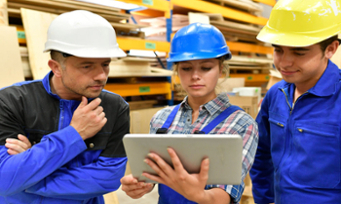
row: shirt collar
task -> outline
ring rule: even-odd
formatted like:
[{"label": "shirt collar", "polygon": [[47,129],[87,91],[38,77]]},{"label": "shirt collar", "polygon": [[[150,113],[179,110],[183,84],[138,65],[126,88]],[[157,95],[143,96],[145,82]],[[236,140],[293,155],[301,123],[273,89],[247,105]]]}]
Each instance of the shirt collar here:
[{"label": "shirt collar", "polygon": [[[210,113],[208,114],[212,115],[218,111],[218,110],[222,110],[222,107],[227,107],[229,103],[229,99],[228,98],[227,93],[221,93],[214,99],[201,106],[200,107],[199,111],[203,110],[201,109],[205,109]],[[187,95],[181,103],[180,107],[182,107],[186,109],[193,109],[189,106],[188,101],[188,97]]]},{"label": "shirt collar", "polygon": [[52,94],[50,83],[50,79],[52,78],[53,74],[53,72],[51,71],[46,75],[45,76],[42,81],[43,83],[43,85],[45,89],[48,93],[50,95],[54,97],[55,98],[59,99],[61,98],[57,95],[53,93]]},{"label": "shirt collar", "polygon": [[[308,92],[317,96],[321,96],[322,97],[331,95],[335,93],[335,83],[339,82],[340,78],[340,71],[338,67],[331,61],[329,59],[327,67],[322,75],[318,81],[312,88],[308,90]],[[290,83],[284,83],[284,85],[278,88],[281,89],[287,89],[290,85],[293,89],[294,84]]]}]

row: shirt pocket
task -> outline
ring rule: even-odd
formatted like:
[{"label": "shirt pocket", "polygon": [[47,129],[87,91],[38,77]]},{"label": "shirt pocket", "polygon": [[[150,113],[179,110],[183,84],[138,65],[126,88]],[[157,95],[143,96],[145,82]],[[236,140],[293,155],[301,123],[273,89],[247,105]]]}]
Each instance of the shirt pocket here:
[{"label": "shirt pocket", "polygon": [[306,123],[296,123],[293,132],[293,142],[292,163],[289,172],[291,178],[296,182],[302,185],[320,188],[333,188],[339,184],[340,180],[340,128],[336,125],[304,122]]},{"label": "shirt pocket", "polygon": [[285,148],[285,143],[286,139],[285,137],[286,127],[287,125],[285,121],[282,119],[286,118],[277,114],[270,114],[269,120],[270,130],[271,151],[272,159],[275,169],[277,169],[280,162],[283,156]]}]

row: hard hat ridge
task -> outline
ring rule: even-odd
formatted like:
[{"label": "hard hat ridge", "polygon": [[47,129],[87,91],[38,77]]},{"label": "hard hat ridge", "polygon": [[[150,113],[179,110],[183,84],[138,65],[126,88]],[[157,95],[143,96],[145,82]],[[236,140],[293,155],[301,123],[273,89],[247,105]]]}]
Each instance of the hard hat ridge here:
[{"label": "hard hat ridge", "polygon": [[70,54],[78,57],[91,58],[123,57],[127,55],[118,47],[116,39],[116,34],[114,29],[108,21],[99,15],[83,10],[77,10],[69,12],[60,15],[53,20],[49,27],[44,51],[54,50]]},{"label": "hard hat ridge", "polygon": [[171,50],[169,54],[168,62],[175,62],[193,60],[206,59],[223,57],[227,60],[231,58],[231,53],[223,35],[217,28],[213,26],[208,24],[197,23],[193,23],[180,29],[174,36],[171,43]]},{"label": "hard hat ridge", "polygon": [[271,12],[270,17],[268,22],[257,36],[257,39],[261,41],[277,45],[297,47],[303,47],[313,45],[329,38],[341,32],[341,0],[328,0],[324,1],[316,0],[279,0]]}]

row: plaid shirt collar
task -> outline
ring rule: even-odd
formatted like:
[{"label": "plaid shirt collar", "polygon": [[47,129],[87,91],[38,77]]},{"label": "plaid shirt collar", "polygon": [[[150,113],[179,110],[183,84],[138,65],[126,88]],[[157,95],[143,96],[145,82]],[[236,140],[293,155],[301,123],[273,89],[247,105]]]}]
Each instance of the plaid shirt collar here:
[{"label": "plaid shirt collar", "polygon": [[[221,93],[214,99],[205,104],[200,106],[199,111],[206,109],[211,116],[217,112],[218,111],[222,111],[226,109],[229,105],[228,105],[229,100],[227,94],[225,93]],[[183,108],[186,110],[190,110],[192,109],[188,103],[188,96],[186,96],[182,102],[180,103],[181,105],[179,106]]]}]

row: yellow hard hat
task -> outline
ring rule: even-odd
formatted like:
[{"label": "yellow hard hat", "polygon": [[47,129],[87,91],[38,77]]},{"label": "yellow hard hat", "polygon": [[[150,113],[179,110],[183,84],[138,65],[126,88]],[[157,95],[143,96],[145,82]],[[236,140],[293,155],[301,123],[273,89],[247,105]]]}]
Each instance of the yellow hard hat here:
[{"label": "yellow hard hat", "polygon": [[320,42],[341,32],[341,0],[279,0],[272,10],[269,20],[260,32],[257,37],[258,40],[277,45],[296,47],[303,47],[312,45]]}]

